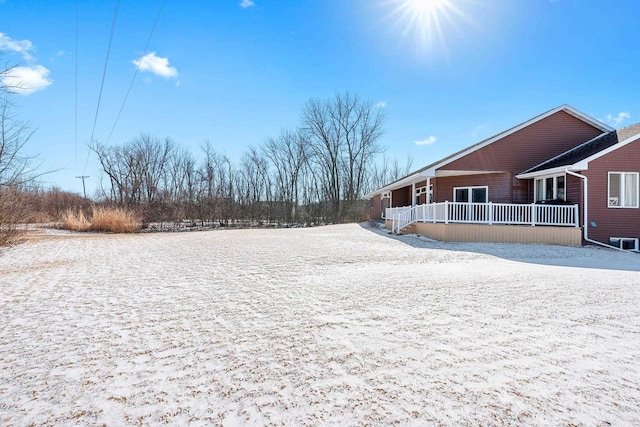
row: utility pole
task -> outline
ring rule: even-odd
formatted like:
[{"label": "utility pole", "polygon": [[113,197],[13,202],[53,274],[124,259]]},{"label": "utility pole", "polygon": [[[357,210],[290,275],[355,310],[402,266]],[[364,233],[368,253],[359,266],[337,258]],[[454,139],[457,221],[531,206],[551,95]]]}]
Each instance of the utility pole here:
[{"label": "utility pole", "polygon": [[81,179],[82,179],[83,189],[84,196],[85,200],[87,198],[86,194],[85,179],[91,177],[89,176],[82,175],[80,176],[76,176],[76,178]]}]

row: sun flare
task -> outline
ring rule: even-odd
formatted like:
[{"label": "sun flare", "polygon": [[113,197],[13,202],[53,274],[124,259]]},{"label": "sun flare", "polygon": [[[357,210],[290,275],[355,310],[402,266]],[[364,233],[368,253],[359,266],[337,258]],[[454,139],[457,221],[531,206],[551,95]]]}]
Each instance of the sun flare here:
[{"label": "sun flare", "polygon": [[425,15],[429,15],[437,13],[438,10],[446,6],[450,2],[447,0],[407,0],[403,2],[405,7],[409,10],[414,14],[422,16]]},{"label": "sun flare", "polygon": [[393,29],[401,32],[403,39],[413,38],[416,47],[420,52],[432,53],[437,46],[446,53],[447,49],[446,42],[446,32],[450,29],[456,30],[456,20],[471,21],[468,17],[464,14],[458,5],[465,0],[382,0],[382,3],[392,8],[388,16],[393,22]]}]

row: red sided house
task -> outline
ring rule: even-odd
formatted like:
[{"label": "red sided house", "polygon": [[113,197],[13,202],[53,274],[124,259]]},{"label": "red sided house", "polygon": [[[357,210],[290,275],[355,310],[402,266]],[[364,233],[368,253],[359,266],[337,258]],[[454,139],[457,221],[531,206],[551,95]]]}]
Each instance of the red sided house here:
[{"label": "red sided house", "polygon": [[640,247],[640,123],[617,131],[567,105],[563,105],[414,172],[369,194],[371,219],[384,219],[387,228],[394,232],[414,232],[441,241],[467,241],[541,243],[580,245],[588,242],[638,251]]}]

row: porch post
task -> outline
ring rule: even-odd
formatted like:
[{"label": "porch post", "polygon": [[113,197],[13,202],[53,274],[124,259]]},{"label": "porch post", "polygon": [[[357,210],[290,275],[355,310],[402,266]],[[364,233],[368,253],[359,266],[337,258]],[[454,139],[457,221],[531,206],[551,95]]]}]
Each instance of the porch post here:
[{"label": "porch post", "polygon": [[431,188],[430,178],[429,176],[426,180],[426,199],[425,197],[426,204],[430,204],[432,203],[431,196],[431,192],[430,188]]},{"label": "porch post", "polygon": [[416,191],[415,182],[413,182],[412,185],[412,190],[411,205],[412,207],[416,205]]}]

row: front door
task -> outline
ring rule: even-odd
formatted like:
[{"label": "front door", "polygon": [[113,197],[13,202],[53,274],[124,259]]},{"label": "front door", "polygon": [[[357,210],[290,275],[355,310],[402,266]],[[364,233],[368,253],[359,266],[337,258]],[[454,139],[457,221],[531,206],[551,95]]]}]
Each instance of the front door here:
[{"label": "front door", "polygon": [[453,210],[450,217],[459,221],[467,221],[471,222],[486,221],[486,208],[483,206],[473,204],[486,204],[488,201],[488,187],[483,186],[481,187],[458,187],[454,188],[454,203]]}]

